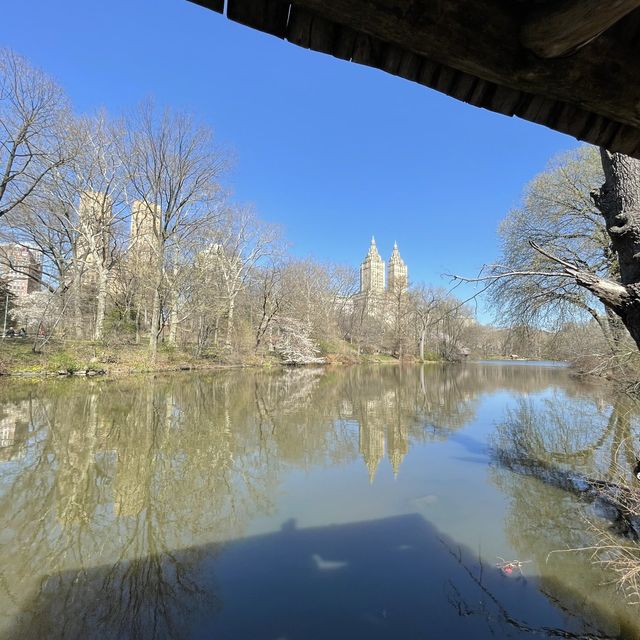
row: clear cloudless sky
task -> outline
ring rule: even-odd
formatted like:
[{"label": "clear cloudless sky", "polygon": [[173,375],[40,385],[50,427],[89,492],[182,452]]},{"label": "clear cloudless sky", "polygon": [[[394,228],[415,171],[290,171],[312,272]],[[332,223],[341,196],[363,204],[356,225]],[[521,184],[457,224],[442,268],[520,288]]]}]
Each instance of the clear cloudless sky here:
[{"label": "clear cloudless sky", "polygon": [[[262,218],[282,225],[293,254],[357,266],[364,256],[373,233],[386,260],[396,239],[412,280],[450,287],[446,273],[476,274],[482,264],[494,260],[498,252],[497,225],[511,207],[517,204],[525,184],[542,169],[553,155],[579,144],[573,139],[539,126],[472,107],[428,89],[372,69],[302,49],[278,39],[241,26],[186,0],[24,0],[3,3],[0,45],[9,46],[54,77],[64,87],[78,112],[91,112],[101,107],[118,116],[149,95],[159,104],[187,110],[212,127],[219,144],[231,150],[236,160],[225,182],[237,201],[253,204]],[[472,289],[465,285],[457,293],[467,295]]]}]

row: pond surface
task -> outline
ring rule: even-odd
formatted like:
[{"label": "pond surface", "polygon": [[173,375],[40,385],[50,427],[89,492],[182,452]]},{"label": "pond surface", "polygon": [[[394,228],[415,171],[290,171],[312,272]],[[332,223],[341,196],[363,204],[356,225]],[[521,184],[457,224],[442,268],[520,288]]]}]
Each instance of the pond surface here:
[{"label": "pond surface", "polygon": [[[629,400],[610,398],[604,388],[579,384],[561,367],[469,363],[463,365],[416,367],[394,366],[264,372],[234,371],[114,380],[2,381],[0,389],[0,638],[194,638],[287,640],[385,638],[640,638],[639,610],[628,605],[586,553],[549,551],[590,545],[594,538],[583,517],[595,518],[593,506],[536,472],[543,463],[578,474],[615,480],[638,440],[637,409]],[[500,558],[525,562],[509,575],[495,566]]]}]

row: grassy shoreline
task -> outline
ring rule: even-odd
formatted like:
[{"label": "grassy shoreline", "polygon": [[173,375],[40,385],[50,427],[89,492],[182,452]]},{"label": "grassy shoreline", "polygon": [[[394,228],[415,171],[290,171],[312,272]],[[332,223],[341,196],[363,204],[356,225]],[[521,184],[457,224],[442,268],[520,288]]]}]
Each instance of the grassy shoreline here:
[{"label": "grassy shoreline", "polygon": [[[198,357],[177,348],[160,347],[154,361],[148,356],[146,344],[103,345],[94,343],[77,341],[51,342],[40,352],[34,352],[30,340],[8,339],[0,342],[0,377],[57,377],[76,376],[80,377],[111,376],[124,376],[134,374],[185,371],[203,371],[242,368],[268,368],[285,366],[277,357],[251,354],[233,353],[226,355]],[[346,349],[338,353],[326,353],[324,365],[377,364],[389,364],[400,363],[398,359],[383,354],[358,356],[355,352]]]}]

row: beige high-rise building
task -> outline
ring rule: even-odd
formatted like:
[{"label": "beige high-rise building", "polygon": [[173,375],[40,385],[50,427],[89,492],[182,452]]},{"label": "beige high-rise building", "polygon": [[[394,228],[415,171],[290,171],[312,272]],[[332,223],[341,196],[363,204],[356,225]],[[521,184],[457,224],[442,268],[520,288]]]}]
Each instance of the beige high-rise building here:
[{"label": "beige high-rise building", "polygon": [[130,247],[143,252],[147,251],[152,252],[154,245],[154,240],[156,236],[156,227],[162,223],[160,216],[161,210],[159,206],[152,203],[148,203],[144,201],[136,200],[131,205]]},{"label": "beige high-rise building", "polygon": [[[379,254],[374,237],[372,238],[368,253],[360,267],[360,290],[352,299],[353,308],[364,309],[367,315],[384,319],[389,317],[392,300],[397,294],[405,291],[408,287],[408,269],[401,257],[396,242],[394,246],[389,262],[385,270],[385,263]],[[385,273],[387,277],[387,282],[385,287]]]},{"label": "beige high-rise building", "polygon": [[19,299],[35,291],[39,291],[41,287],[42,269],[42,254],[34,249],[16,243],[0,244],[0,279],[6,282],[11,293]]},{"label": "beige high-rise building", "polygon": [[78,214],[79,229],[80,233],[76,247],[76,259],[84,261],[85,271],[85,276],[94,277],[98,264],[103,261],[106,253],[110,251],[111,241],[111,228],[113,212],[112,199],[104,192],[87,190],[80,194]]},{"label": "beige high-rise building", "polygon": [[408,286],[408,269],[401,257],[398,248],[397,243],[394,242],[393,250],[388,264],[387,271],[388,276],[387,280],[388,284],[388,290],[392,293],[397,293],[404,292]]},{"label": "beige high-rise building", "polygon": [[361,265],[360,270],[360,293],[383,293],[385,289],[385,264],[377,249],[375,238],[372,236],[370,247],[367,255]]}]

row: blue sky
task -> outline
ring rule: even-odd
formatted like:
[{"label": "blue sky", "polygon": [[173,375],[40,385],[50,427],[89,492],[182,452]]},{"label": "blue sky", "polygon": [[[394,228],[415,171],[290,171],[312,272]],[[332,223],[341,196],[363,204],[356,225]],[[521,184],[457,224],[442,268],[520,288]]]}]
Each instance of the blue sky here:
[{"label": "blue sky", "polygon": [[295,254],[357,265],[366,253],[371,234],[375,234],[382,255],[387,259],[395,239],[409,267],[410,279],[448,287],[444,273],[474,274],[497,255],[496,224],[517,203],[525,183],[544,168],[550,156],[579,144],[573,139],[533,124],[474,108],[425,88],[378,71],[305,50],[231,22],[217,14],[183,0],[111,0],[105,3],[82,0],[23,0],[3,5],[1,45],[9,46],[55,77],[65,88],[77,110],[89,112],[103,106],[115,116],[150,95],[159,103],[187,110],[213,128],[218,142],[231,150],[237,161],[226,181],[238,201],[253,203],[263,218],[281,224]]}]

